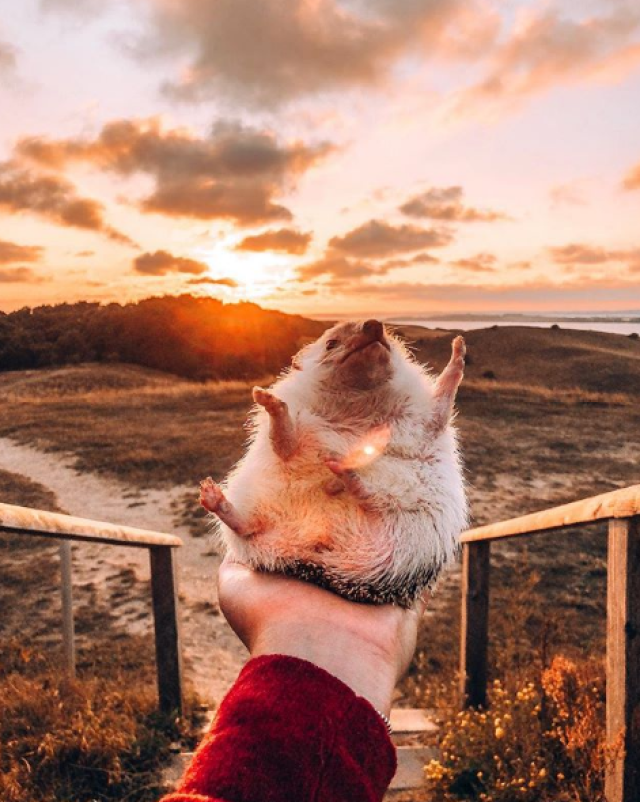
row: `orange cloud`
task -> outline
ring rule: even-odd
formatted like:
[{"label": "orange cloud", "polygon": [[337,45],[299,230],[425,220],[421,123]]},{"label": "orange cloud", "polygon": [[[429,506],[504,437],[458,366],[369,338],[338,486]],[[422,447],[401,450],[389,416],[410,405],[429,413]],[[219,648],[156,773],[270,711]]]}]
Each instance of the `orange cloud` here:
[{"label": "orange cloud", "polygon": [[401,253],[416,251],[424,248],[435,247],[440,247],[450,244],[453,238],[450,232],[440,229],[425,229],[410,225],[403,225],[395,226],[376,219],[367,222],[341,237],[335,236],[329,241],[330,248],[341,253],[359,257],[378,259]]},{"label": "orange cloud", "polygon": [[366,262],[350,259],[342,256],[326,254],[320,259],[298,268],[297,273],[299,280],[308,281],[321,276],[328,276],[331,281],[336,282],[357,278],[361,278],[373,275],[378,272],[375,267]]},{"label": "orange cloud", "polygon": [[205,272],[209,269],[207,264],[199,261],[188,258],[175,256],[164,250],[158,250],[153,253],[145,253],[135,258],[133,263],[133,267],[136,272],[148,276],[159,276],[174,273],[200,274]]},{"label": "orange cloud", "polygon": [[567,266],[584,265],[601,265],[613,262],[623,263],[633,271],[640,270],[640,248],[612,250],[603,247],[580,243],[573,243],[563,246],[549,247],[548,250],[556,264]]},{"label": "orange cloud", "polygon": [[18,262],[35,262],[41,259],[44,249],[39,246],[27,246],[21,245],[7,241],[0,240],[0,264],[10,264]]},{"label": "orange cloud", "polygon": [[418,218],[426,218],[452,222],[491,222],[510,219],[505,214],[490,210],[482,210],[470,207],[465,207],[462,202],[463,190],[461,186],[453,186],[439,188],[435,187],[412,197],[398,208],[405,215]]},{"label": "orange cloud", "polygon": [[155,190],[139,204],[142,210],[172,216],[202,219],[230,219],[241,225],[251,225],[279,219],[292,219],[291,211],[273,201],[276,196],[294,184],[297,178],[334,149],[327,143],[309,146],[299,142],[280,144],[274,134],[234,123],[218,123],[208,138],[199,138],[181,129],[163,131],[157,120],[120,120],[105,125],[96,139],[49,140],[44,138],[24,138],[17,144],[16,153],[45,167],[60,170],[71,161],[86,161],[102,169],[125,175],[147,173],[155,178]]},{"label": "orange cloud", "polygon": [[312,239],[311,232],[304,233],[291,229],[280,229],[278,230],[270,230],[259,234],[246,237],[234,249],[242,251],[272,251],[298,255],[305,254]]},{"label": "orange cloud", "polygon": [[238,287],[239,285],[237,281],[231,278],[226,277],[220,278],[216,278],[209,276],[200,277],[189,279],[187,283],[190,285],[201,285],[224,286],[232,288]]},{"label": "orange cloud", "polygon": [[41,283],[48,280],[48,279],[37,275],[32,269],[25,267],[19,267],[13,268],[0,269],[0,283]]},{"label": "orange cloud", "polygon": [[488,253],[479,253],[472,257],[463,258],[449,262],[449,264],[455,267],[474,272],[492,272],[496,269],[497,259],[495,255]]},{"label": "orange cloud", "polygon": [[145,58],[188,53],[191,62],[179,81],[171,82],[164,87],[171,96],[191,100],[224,96],[233,102],[270,107],[306,95],[361,85],[372,86],[384,81],[397,61],[408,54],[423,59],[440,55],[464,59],[475,58],[497,35],[499,24],[497,13],[481,0],[431,0],[427,2],[379,0],[346,3],[339,0],[288,0],[219,0],[209,3],[198,0],[157,0],[151,3],[154,27],[139,44],[139,54]]},{"label": "orange cloud", "polygon": [[454,100],[453,113],[463,117],[473,113],[490,116],[498,111],[516,107],[525,99],[545,91],[554,86],[599,81],[618,81],[640,65],[640,10],[634,5],[616,7],[609,16],[593,16],[577,21],[562,17],[556,11],[532,12],[524,16],[508,38],[496,48],[491,57],[489,70],[481,81],[459,93]]},{"label": "orange cloud", "polygon": [[640,162],[628,172],[623,181],[623,188],[629,191],[636,190],[640,189]]},{"label": "orange cloud", "polygon": [[130,238],[108,225],[103,218],[104,208],[98,201],[78,196],[74,187],[69,181],[53,175],[37,173],[21,168],[12,162],[0,163],[0,208],[10,213],[31,212],[62,226],[79,228],[98,232],[119,243],[131,246],[135,245]]}]

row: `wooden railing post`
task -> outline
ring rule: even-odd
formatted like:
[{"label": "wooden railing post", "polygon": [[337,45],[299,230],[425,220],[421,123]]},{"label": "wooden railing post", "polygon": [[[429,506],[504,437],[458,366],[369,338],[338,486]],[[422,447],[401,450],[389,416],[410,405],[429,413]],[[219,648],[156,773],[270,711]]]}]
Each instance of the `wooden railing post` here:
[{"label": "wooden railing post", "polygon": [[154,619],[156,658],[160,709],[165,713],[182,712],[182,672],[178,617],[178,596],[176,574],[172,547],[153,546],[149,549],[150,555],[152,596]]},{"label": "wooden railing post", "polygon": [[460,673],[460,687],[461,703],[463,707],[486,707],[488,626],[490,566],[490,541],[470,542],[463,544],[462,583],[461,650]]},{"label": "wooden railing post", "polygon": [[612,752],[606,769],[605,794],[607,802],[638,802],[640,798],[640,516],[609,520],[607,590],[607,667],[606,712],[607,743]]},{"label": "wooden railing post", "polygon": [[74,678],[76,673],[75,646],[72,589],[72,562],[71,543],[67,540],[61,540],[59,548],[61,571],[62,630],[62,634],[65,668],[67,675]]}]

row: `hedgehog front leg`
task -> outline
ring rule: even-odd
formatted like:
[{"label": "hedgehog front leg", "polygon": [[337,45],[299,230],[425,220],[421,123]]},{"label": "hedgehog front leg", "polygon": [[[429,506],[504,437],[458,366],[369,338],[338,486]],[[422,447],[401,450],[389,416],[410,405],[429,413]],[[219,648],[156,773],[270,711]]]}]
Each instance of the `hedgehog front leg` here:
[{"label": "hedgehog front leg", "polygon": [[[345,466],[344,462],[337,456],[333,455],[325,458],[324,463],[339,479],[343,485],[343,489],[351,495],[364,503],[371,498],[372,494],[368,489],[362,479],[354,469]],[[325,488],[329,495],[336,495],[330,492]]]},{"label": "hedgehog front leg", "polygon": [[457,391],[463,377],[465,361],[466,347],[463,337],[459,336],[452,341],[452,354],[449,362],[437,380],[433,401],[433,411],[429,426],[430,434],[437,435],[444,431],[451,418]]},{"label": "hedgehog front leg", "polygon": [[276,455],[285,461],[289,460],[298,448],[298,440],[294,424],[289,412],[287,404],[268,391],[255,386],[252,393],[254,401],[265,409],[270,417],[270,439]]},{"label": "hedgehog front leg", "polygon": [[226,497],[220,486],[215,483],[211,477],[208,477],[200,483],[200,502],[203,507],[210,512],[215,514],[218,518],[239,536],[246,537],[253,533],[242,515]]}]

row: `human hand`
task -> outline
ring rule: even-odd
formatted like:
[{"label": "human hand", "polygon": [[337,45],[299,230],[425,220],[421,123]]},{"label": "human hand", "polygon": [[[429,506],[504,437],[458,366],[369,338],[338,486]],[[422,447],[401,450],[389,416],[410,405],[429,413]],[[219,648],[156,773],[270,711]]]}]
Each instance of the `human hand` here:
[{"label": "human hand", "polygon": [[243,565],[224,559],[219,572],[219,605],[230,625],[254,657],[269,654],[284,654],[307,660],[335,675],[385,715],[389,714],[394,686],[409,666],[415,649],[418,624],[426,607],[426,600],[422,600],[409,610],[389,605],[369,605],[349,601],[329,591],[296,579],[279,575],[256,572]]}]

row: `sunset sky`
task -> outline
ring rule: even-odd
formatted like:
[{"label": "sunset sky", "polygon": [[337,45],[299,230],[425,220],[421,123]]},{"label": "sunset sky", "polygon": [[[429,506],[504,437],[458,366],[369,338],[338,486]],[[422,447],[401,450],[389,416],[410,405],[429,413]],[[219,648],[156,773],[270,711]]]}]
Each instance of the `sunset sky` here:
[{"label": "sunset sky", "polygon": [[233,301],[246,299],[290,312],[391,315],[481,311],[640,310],[640,3],[599,0],[543,2],[536,0],[132,0],[0,0],[0,310],[75,300],[128,301],[159,294],[189,292]]}]

